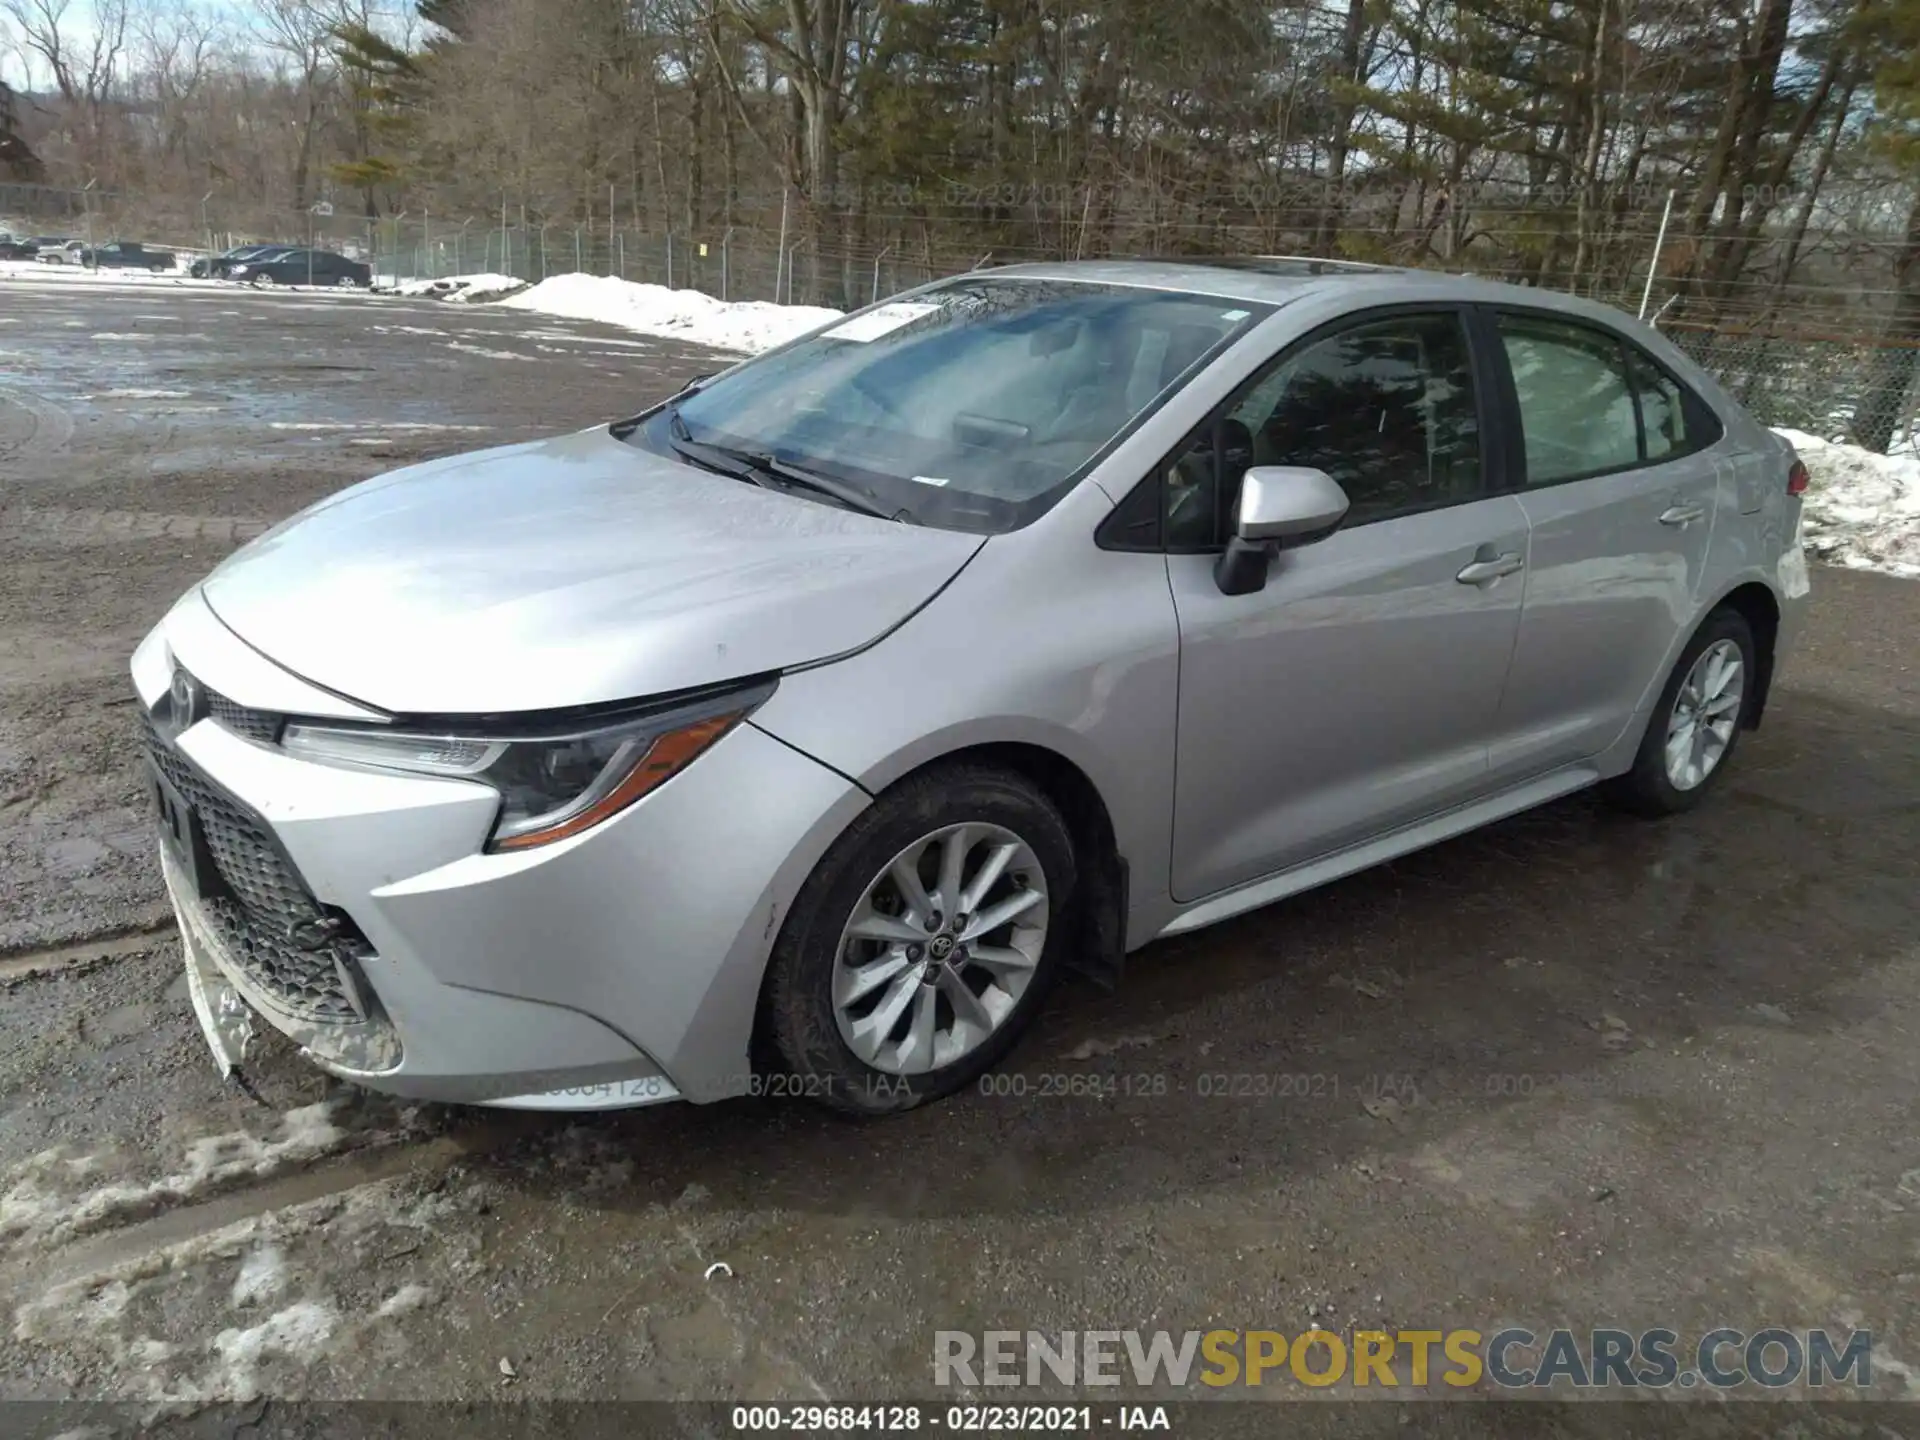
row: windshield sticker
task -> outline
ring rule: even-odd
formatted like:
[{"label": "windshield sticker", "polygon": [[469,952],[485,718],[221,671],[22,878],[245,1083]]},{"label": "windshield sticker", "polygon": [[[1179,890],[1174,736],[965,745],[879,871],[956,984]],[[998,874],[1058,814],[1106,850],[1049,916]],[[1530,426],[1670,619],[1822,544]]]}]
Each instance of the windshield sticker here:
[{"label": "windshield sticker", "polygon": [[938,487],[946,487],[950,482],[948,478],[914,475],[909,478],[915,483]]},{"label": "windshield sticker", "polygon": [[1243,309],[1236,309],[1223,312],[1221,318],[1226,321],[1233,322],[1238,322],[1248,318],[1250,312]]},{"label": "windshield sticker", "polygon": [[942,308],[938,303],[902,301],[887,303],[823,332],[824,337],[865,343],[884,336]]}]

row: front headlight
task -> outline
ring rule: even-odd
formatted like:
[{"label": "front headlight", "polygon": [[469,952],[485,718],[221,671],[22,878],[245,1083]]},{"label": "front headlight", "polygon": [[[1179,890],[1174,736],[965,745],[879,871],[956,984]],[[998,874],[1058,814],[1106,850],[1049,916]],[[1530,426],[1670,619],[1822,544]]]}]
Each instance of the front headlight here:
[{"label": "front headlight", "polygon": [[571,722],[391,729],[291,722],[279,740],[287,752],[317,761],[354,767],[471,779],[488,784],[501,794],[500,812],[488,846],[489,850],[523,850],[565,839],[601,823],[651,792],[707,750],[773,692],[771,680],[693,699]]},{"label": "front headlight", "polygon": [[230,267],[229,274],[236,276],[246,274],[249,269],[248,265],[241,264]]}]

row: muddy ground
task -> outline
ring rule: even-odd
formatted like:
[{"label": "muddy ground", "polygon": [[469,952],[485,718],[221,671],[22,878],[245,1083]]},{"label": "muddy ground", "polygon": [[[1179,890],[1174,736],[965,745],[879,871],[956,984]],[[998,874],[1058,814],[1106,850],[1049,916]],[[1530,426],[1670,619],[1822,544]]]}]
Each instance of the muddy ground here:
[{"label": "muddy ground", "polygon": [[[245,536],[327,491],[402,462],[629,414],[714,361],[670,342],[486,307],[319,295],[0,284],[0,1398],[931,1398],[934,1329],[1477,1327],[1872,1327],[1877,1394],[1920,1397],[1920,1110],[1920,584],[1818,570],[1811,626],[1720,795],[1695,815],[1648,825],[1578,797],[1233,923],[1139,953],[1117,995],[1062,992],[1013,1059],[1021,1095],[971,1096],[878,1125],[856,1126],[790,1103],[740,1102],[571,1119],[405,1106],[331,1083],[274,1049],[257,1072],[260,1102],[222,1086],[193,1024],[135,775],[126,654],[175,596]],[[1326,1416],[1326,1433],[1393,1432],[1406,1413],[1383,1407]],[[1043,1095],[1049,1076],[1128,1078],[1133,1094]],[[1204,1093],[1223,1072],[1292,1078],[1234,1098]],[[1555,1416],[1567,1433],[1625,1433],[1597,1412]],[[1854,1433],[1916,1434],[1902,1408]]]}]

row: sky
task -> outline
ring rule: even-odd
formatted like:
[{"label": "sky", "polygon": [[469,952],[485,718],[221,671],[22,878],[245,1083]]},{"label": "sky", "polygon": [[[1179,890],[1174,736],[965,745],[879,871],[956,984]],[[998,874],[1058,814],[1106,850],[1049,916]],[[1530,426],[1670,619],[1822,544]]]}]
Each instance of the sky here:
[{"label": "sky", "polygon": [[[31,89],[47,85],[49,79],[36,59],[23,53],[18,31],[4,11],[0,11],[0,78],[17,89]],[[134,4],[145,4],[158,13],[191,12],[224,22],[221,28],[235,34],[246,30],[259,9],[247,0],[134,0]],[[98,32],[93,0],[67,0],[63,23],[71,45],[84,51]],[[412,7],[403,0],[383,0],[379,8],[388,11],[396,22],[401,14]],[[23,0],[30,8],[37,8],[43,0]],[[44,0],[57,8],[63,0]]]}]

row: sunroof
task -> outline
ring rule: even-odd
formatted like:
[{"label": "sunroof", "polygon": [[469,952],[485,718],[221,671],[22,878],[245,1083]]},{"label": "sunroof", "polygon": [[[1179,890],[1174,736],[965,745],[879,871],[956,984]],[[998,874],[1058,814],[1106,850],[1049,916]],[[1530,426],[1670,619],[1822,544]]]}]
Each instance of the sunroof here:
[{"label": "sunroof", "polygon": [[1289,277],[1313,277],[1349,273],[1378,273],[1388,268],[1367,263],[1294,256],[1186,256],[1168,258],[1191,264]]}]

